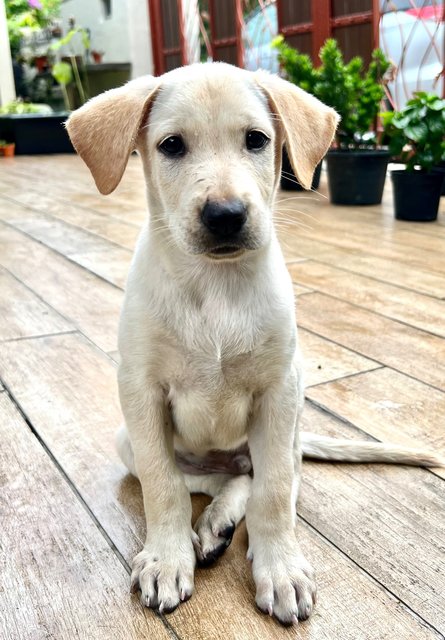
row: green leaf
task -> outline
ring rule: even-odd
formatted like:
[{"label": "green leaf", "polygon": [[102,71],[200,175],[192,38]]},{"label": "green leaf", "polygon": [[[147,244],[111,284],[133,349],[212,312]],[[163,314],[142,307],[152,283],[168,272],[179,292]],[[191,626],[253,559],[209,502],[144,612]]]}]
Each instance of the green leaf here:
[{"label": "green leaf", "polygon": [[413,124],[408,126],[404,129],[404,133],[407,137],[415,142],[419,142],[428,136],[428,125],[424,122],[417,124]]},{"label": "green leaf", "polygon": [[434,117],[436,118],[430,118],[428,122],[428,126],[431,133],[443,136],[445,135],[445,123],[442,118],[438,117]]},{"label": "green leaf", "polygon": [[429,108],[435,111],[440,111],[445,109],[445,100],[439,98],[428,104]]},{"label": "green leaf", "polygon": [[392,124],[398,129],[403,129],[408,126],[411,121],[411,117],[409,116],[401,117],[400,114],[396,114],[393,118],[392,120]]},{"label": "green leaf", "polygon": [[66,85],[72,82],[73,78],[72,70],[71,65],[66,62],[59,62],[55,64],[54,63],[51,73],[58,83],[62,85]]}]

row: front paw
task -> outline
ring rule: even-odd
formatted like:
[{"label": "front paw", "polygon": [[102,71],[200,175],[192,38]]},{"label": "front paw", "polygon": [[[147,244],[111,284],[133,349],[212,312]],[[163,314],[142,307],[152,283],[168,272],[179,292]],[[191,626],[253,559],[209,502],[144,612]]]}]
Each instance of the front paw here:
[{"label": "front paw", "polygon": [[157,610],[161,613],[169,613],[175,610],[178,605],[191,597],[193,591],[195,556],[191,536],[185,540],[169,538],[162,539],[158,542],[154,541],[147,542],[143,549],[134,559],[132,564],[131,585],[132,593],[141,590],[141,603],[145,606]]},{"label": "front paw", "polygon": [[211,504],[207,506],[195,524],[194,529],[197,534],[197,539],[195,543],[195,549],[198,565],[202,567],[210,566],[222,555],[230,544],[235,530],[235,525],[230,513],[214,500]]},{"label": "front paw", "polygon": [[295,539],[290,535],[290,539],[278,541],[263,541],[249,549],[249,555],[253,561],[253,575],[256,586],[256,604],[261,611],[275,617],[281,624],[288,625],[297,624],[299,619],[304,621],[311,615],[316,599],[316,585],[314,577],[314,571],[301,552]]}]

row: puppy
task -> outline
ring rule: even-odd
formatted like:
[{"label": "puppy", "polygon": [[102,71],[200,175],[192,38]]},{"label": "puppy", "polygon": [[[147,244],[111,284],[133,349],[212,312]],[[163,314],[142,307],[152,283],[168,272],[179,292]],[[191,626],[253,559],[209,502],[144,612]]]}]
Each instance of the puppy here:
[{"label": "puppy", "polygon": [[[273,226],[272,211],[280,175],[282,146],[286,146],[298,182],[309,189],[315,168],[331,144],[339,118],[334,111],[296,87],[265,72],[252,73],[219,62],[176,69],[159,78],[145,77],[94,98],[70,117],[67,127],[74,145],[90,169],[100,191],[106,195],[116,189],[132,151],[137,149],[143,163],[150,216],[140,235],[129,274],[119,333],[119,392],[126,425],[118,434],[118,449],[126,466],[141,482],[147,525],[146,545],[133,561],[132,588],[140,589],[143,605],[168,613],[192,595],[195,563],[210,564],[225,550],[239,521],[246,516],[257,606],[287,625],[312,614],[316,590],[313,571],[300,550],[295,530],[297,497],[302,453],[325,459],[393,461],[433,465],[436,458],[378,444],[341,442],[300,433],[302,448],[297,427],[304,397],[302,361],[298,346],[292,285]],[[190,491],[206,492],[214,498],[192,529]]]}]

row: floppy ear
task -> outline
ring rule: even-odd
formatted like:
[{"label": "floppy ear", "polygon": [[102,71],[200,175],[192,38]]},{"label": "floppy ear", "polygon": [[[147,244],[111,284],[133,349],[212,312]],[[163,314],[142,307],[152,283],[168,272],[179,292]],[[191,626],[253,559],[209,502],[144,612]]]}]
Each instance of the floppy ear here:
[{"label": "floppy ear", "polygon": [[339,119],[338,114],[311,95],[287,81],[261,70],[255,74],[256,81],[267,97],[272,111],[279,118],[283,132],[287,151],[292,167],[299,182],[305,189],[310,189],[315,168],[326,153],[333,139]]},{"label": "floppy ear", "polygon": [[88,166],[99,190],[103,194],[109,194],[117,187],[125,170],[130,154],[135,148],[137,137],[159,85],[159,80],[149,75],[129,82],[120,88],[110,90],[90,100],[70,116],[66,125],[70,138],[76,150]]}]

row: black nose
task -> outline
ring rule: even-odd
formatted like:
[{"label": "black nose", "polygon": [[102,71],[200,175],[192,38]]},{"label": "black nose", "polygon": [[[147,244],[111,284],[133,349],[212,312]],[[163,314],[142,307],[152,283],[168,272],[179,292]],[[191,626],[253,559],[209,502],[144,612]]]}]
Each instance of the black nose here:
[{"label": "black nose", "polygon": [[208,201],[203,208],[201,214],[201,219],[206,228],[214,234],[221,237],[227,237],[238,233],[244,225],[247,219],[247,209],[241,200],[236,199],[228,201]]}]

